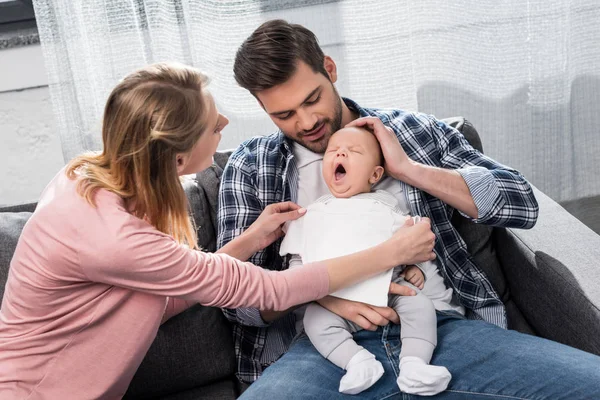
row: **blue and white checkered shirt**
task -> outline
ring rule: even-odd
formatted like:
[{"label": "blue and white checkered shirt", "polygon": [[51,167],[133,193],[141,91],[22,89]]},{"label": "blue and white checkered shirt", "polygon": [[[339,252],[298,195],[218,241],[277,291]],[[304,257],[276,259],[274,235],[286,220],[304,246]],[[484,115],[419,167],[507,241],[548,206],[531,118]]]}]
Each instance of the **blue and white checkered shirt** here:
[{"label": "blue and white checkered shirt", "polygon": [[[475,222],[502,227],[531,228],[537,220],[538,206],[531,187],[519,172],[498,163],[475,150],[458,131],[429,115],[393,109],[360,108],[353,100],[344,99],[346,105],[362,117],[371,116],[379,118],[387,126],[393,129],[408,156],[419,163],[458,171],[468,186],[478,210],[478,217]],[[255,221],[267,205],[283,201],[297,201],[298,173],[290,141],[280,131],[268,136],[255,137],[244,142],[231,156],[224,170],[220,187],[218,219],[218,249],[239,235]],[[475,266],[465,244],[451,223],[453,208],[434,197],[416,188],[402,183],[412,215],[429,216],[437,240],[434,249],[446,284],[453,289],[460,302],[467,310],[467,317],[474,319],[482,319],[502,327],[507,325],[505,307],[485,275]],[[245,382],[252,382],[258,378],[264,369],[284,354],[296,334],[294,313],[290,313],[271,324],[263,322],[258,309],[250,308],[224,309],[226,316],[233,324],[238,377]],[[271,270],[287,269],[287,265],[279,255],[280,240],[270,246],[251,257],[250,262]],[[267,340],[270,354],[262,354]]]}]

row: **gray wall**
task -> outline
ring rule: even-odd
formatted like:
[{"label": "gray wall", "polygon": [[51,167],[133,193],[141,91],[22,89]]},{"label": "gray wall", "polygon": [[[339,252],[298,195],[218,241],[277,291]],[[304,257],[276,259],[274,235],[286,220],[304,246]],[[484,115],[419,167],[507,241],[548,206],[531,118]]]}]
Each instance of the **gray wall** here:
[{"label": "gray wall", "polygon": [[58,136],[55,131],[52,110],[41,51],[39,44],[0,49],[0,202],[0,206],[36,200],[45,186],[64,164]]}]

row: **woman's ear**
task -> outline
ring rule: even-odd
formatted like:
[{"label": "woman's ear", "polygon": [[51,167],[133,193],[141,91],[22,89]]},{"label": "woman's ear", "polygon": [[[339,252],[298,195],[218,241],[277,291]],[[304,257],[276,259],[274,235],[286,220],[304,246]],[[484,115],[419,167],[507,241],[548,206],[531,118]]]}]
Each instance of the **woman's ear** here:
[{"label": "woman's ear", "polygon": [[371,177],[370,177],[369,181],[371,184],[375,184],[380,181],[384,173],[384,168],[381,166],[376,166]]},{"label": "woman's ear", "polygon": [[178,153],[176,156],[176,167],[178,175],[182,175],[188,163],[188,155],[184,153]]}]

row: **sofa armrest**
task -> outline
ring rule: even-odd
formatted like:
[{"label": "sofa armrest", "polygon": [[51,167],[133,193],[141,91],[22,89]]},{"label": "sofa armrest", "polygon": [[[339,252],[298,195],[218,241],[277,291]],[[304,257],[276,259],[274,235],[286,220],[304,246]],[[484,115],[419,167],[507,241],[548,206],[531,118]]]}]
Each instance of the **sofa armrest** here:
[{"label": "sofa armrest", "polygon": [[600,355],[600,237],[539,190],[533,188],[540,207],[540,214],[536,225],[532,230],[498,229],[496,233],[496,247],[507,281],[512,298],[529,322],[540,336]]}]

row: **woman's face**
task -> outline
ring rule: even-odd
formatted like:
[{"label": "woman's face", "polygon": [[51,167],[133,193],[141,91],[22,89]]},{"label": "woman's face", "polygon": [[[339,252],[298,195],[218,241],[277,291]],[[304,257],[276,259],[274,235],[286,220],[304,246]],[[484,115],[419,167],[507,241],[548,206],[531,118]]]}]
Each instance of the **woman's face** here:
[{"label": "woman's face", "polygon": [[193,174],[201,171],[211,166],[213,162],[213,156],[216,151],[221,138],[221,131],[229,122],[228,118],[218,112],[213,98],[211,94],[206,91],[205,98],[206,102],[209,106],[209,111],[207,115],[207,129],[203,132],[191,151],[177,155],[177,170],[179,175]]}]

